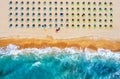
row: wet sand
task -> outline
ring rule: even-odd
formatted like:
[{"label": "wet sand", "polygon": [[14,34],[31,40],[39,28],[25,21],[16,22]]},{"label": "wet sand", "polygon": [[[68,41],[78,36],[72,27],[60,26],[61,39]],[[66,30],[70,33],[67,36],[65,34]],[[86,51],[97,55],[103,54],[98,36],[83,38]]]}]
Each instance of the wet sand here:
[{"label": "wet sand", "polygon": [[115,40],[117,41],[113,40],[115,41],[111,40],[97,39],[92,40],[94,39],[79,38],[75,39],[64,40],[66,39],[62,40],[59,40],[55,39],[57,40],[50,38],[52,39],[31,39],[33,38],[29,39],[24,39],[26,38],[22,39],[24,38],[18,39],[12,38],[10,39],[0,39],[0,47],[2,47],[6,46],[10,44],[14,44],[20,46],[20,50],[22,48],[38,48],[53,47],[65,48],[68,47],[74,47],[80,49],[80,48],[84,50],[86,48],[88,48],[92,50],[96,50],[95,51],[99,48],[109,49],[114,52],[116,52],[120,51],[120,40]]}]

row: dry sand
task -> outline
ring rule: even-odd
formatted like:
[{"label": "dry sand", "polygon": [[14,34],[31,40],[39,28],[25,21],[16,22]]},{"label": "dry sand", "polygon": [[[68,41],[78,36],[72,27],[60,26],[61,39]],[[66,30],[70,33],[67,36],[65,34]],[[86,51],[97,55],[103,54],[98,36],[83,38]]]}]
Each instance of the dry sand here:
[{"label": "dry sand", "polygon": [[114,40],[109,40],[97,39],[97,40],[82,38],[65,40],[59,40],[55,39],[57,40],[50,38],[52,39],[31,39],[33,38],[29,39],[27,38],[26,40],[25,38],[19,39],[12,38],[10,39],[0,39],[0,47],[2,47],[6,46],[10,44],[14,44],[20,46],[20,50],[22,48],[38,48],[53,47],[65,48],[68,47],[75,47],[79,49],[81,48],[83,49],[88,48],[93,50],[97,50],[99,48],[109,49],[114,52],[116,52],[120,51],[120,40],[112,41]]}]

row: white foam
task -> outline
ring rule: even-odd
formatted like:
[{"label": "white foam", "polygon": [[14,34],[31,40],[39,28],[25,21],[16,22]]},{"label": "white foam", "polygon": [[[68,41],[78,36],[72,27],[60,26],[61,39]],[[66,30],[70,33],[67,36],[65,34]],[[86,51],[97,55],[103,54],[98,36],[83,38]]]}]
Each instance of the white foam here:
[{"label": "white foam", "polygon": [[12,44],[8,44],[10,45],[6,46],[6,49],[7,51],[16,50],[20,47]]},{"label": "white foam", "polygon": [[40,62],[34,62],[36,63],[32,64],[32,67],[37,66],[38,66],[42,63]]},{"label": "white foam", "polygon": [[52,53],[50,54],[55,53],[68,53],[72,54],[79,53],[85,54],[85,55],[87,59],[91,59],[92,57],[99,56],[107,58],[111,58],[109,57],[113,58],[116,57],[114,58],[120,60],[120,52],[113,52],[107,49],[108,50],[102,49],[104,48],[99,48],[98,51],[92,51],[92,52],[88,49],[86,48],[84,51],[80,49],[81,50],[79,50],[75,48],[66,48],[62,49],[55,47],[51,47],[53,48],[49,47],[43,49],[33,48],[17,49],[20,47],[12,44],[11,44],[5,47],[0,48],[0,55],[12,55],[16,57],[17,57],[17,55],[30,53],[34,53],[36,56],[40,56],[42,54]]}]

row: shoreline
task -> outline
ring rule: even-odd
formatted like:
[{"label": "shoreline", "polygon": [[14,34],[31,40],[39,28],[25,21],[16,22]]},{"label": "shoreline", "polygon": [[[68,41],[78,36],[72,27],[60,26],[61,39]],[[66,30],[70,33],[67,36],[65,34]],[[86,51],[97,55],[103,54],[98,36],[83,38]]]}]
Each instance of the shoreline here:
[{"label": "shoreline", "polygon": [[70,47],[74,47],[78,49],[80,49],[80,48],[84,50],[86,48],[88,48],[92,50],[97,51],[98,48],[108,49],[114,52],[120,52],[120,40],[113,40],[97,39],[92,39],[84,38],[68,39],[62,39],[64,40],[60,39],[62,40],[58,39],[51,39],[53,38],[49,39],[51,38],[42,39],[26,38],[10,38],[6,39],[0,39],[0,47],[4,47],[10,44],[12,44],[16,45],[20,47],[19,49],[26,48],[40,48],[53,47],[57,47],[62,49],[65,48]]}]

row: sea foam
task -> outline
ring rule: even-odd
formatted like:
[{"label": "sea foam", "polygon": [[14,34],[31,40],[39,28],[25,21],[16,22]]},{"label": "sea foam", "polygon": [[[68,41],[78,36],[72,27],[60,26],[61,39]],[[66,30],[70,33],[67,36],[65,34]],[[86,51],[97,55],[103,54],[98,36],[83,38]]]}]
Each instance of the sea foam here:
[{"label": "sea foam", "polygon": [[83,53],[87,55],[95,56],[99,55],[107,57],[114,57],[119,58],[120,57],[120,53],[119,55],[120,52],[114,52],[113,52],[108,49],[107,50],[102,48],[99,48],[98,51],[91,51],[87,48],[84,49],[86,50],[78,49],[77,49],[73,47],[61,49],[56,47],[52,47],[42,48],[43,49],[39,48],[31,48],[19,49],[19,46],[13,45],[14,44],[9,44],[9,45],[5,47],[1,47],[0,50],[0,55],[4,55],[2,54],[7,55],[15,55],[19,54],[34,53],[41,54],[52,53],[50,54],[55,53],[63,53],[61,52],[73,54],[78,53]]}]

